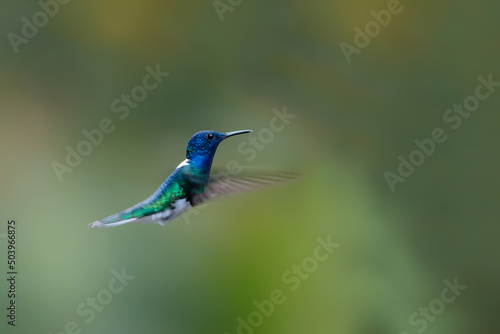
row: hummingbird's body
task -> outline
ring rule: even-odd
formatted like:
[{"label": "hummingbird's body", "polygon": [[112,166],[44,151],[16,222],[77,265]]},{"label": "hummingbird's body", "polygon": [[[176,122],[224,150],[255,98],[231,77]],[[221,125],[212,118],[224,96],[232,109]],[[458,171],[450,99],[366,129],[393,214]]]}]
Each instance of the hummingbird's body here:
[{"label": "hummingbird's body", "polygon": [[210,172],[214,156],[219,143],[230,136],[251,132],[251,130],[222,133],[211,131],[202,131],[193,135],[189,141],[187,148],[186,158],[149,198],[123,211],[89,224],[90,228],[111,227],[133,222],[165,224],[194,206],[215,197],[230,193],[234,193],[280,182],[294,177],[290,174],[258,175],[248,175],[226,176],[215,178],[210,178]]},{"label": "hummingbird's body", "polygon": [[187,166],[183,162],[164,182],[155,192],[155,193],[145,200],[119,213],[113,215],[91,224],[90,227],[110,227],[120,225],[131,222],[141,222],[145,223],[150,222],[155,222],[163,224],[176,217],[192,207],[189,201],[190,193],[188,185],[184,176],[184,170]]}]

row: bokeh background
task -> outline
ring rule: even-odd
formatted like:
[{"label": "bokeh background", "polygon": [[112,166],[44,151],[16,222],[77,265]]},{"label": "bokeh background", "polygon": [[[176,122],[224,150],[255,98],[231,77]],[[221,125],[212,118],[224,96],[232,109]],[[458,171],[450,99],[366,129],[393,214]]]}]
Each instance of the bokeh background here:
[{"label": "bokeh background", "polygon": [[[389,1],[234,1],[221,20],[211,1],[109,0],[69,1],[15,53],[7,34],[21,34],[24,16],[30,21],[41,8],[39,2],[7,0],[0,5],[0,167],[0,246],[2,333],[61,333],[72,320],[83,333],[237,333],[238,317],[246,318],[257,309],[252,302],[267,299],[275,288],[283,290],[287,299],[258,327],[240,333],[405,333],[490,333],[498,331],[499,273],[498,153],[500,92],[492,93],[455,132],[442,119],[444,111],[474,93],[480,75],[500,81],[498,1],[402,1],[403,10],[348,64],[338,44],[353,43],[354,29],[374,20],[369,11],[386,9]],[[249,135],[234,137],[220,145],[213,165],[222,166],[234,159],[242,165],[278,167],[307,174],[306,178],[289,186],[217,200],[196,214],[179,218],[165,226],[132,224],[106,230],[88,230],[88,223],[123,209],[149,196],[184,157],[187,142],[192,133],[204,129],[227,131],[251,128],[257,136],[274,118],[273,108],[296,116],[251,159],[237,148]],[[392,193],[383,175],[385,171],[397,172],[399,154],[407,157],[416,147],[413,140],[427,138],[435,127],[444,128],[449,138]],[[18,315],[16,328],[6,325],[6,228],[9,217],[18,221]],[[81,131],[96,129],[103,118],[111,119],[115,127],[60,183],[52,167],[54,160],[64,164],[67,146],[74,148],[85,138]],[[329,237],[341,246],[292,292],[282,280],[283,273],[313,254],[318,239]],[[112,102],[141,83],[149,65],[171,74],[122,120],[111,109]],[[106,288],[114,269],[136,277],[88,324],[76,311],[78,305]],[[445,280],[455,280],[468,288],[424,327],[409,323],[409,316],[440,297]]]}]

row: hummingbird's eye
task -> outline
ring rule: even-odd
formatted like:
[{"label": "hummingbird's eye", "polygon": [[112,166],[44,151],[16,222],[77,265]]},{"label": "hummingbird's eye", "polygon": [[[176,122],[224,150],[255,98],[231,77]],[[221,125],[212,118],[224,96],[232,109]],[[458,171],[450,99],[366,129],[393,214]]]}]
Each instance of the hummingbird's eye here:
[{"label": "hummingbird's eye", "polygon": [[208,133],[207,136],[208,141],[209,140],[213,140],[214,138],[214,134],[212,133]]}]

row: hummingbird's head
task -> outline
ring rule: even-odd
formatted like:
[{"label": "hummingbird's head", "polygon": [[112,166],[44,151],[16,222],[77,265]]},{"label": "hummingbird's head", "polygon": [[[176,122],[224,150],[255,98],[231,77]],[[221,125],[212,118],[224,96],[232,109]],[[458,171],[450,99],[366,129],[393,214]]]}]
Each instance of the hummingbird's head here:
[{"label": "hummingbird's head", "polygon": [[188,160],[199,158],[204,159],[202,160],[209,159],[210,165],[218,146],[221,141],[229,137],[240,134],[252,132],[252,130],[245,130],[222,133],[220,132],[206,130],[195,133],[190,139],[188,143],[187,148],[186,156]]}]

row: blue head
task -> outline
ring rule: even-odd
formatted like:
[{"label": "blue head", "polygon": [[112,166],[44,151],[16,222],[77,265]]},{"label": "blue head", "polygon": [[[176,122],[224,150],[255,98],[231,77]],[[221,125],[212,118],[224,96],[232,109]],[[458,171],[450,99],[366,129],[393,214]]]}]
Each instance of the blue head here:
[{"label": "blue head", "polygon": [[187,146],[186,156],[191,165],[198,167],[207,172],[209,172],[217,148],[221,141],[231,136],[252,132],[251,130],[245,130],[222,133],[221,132],[209,131],[206,130],[195,133],[190,139]]}]

